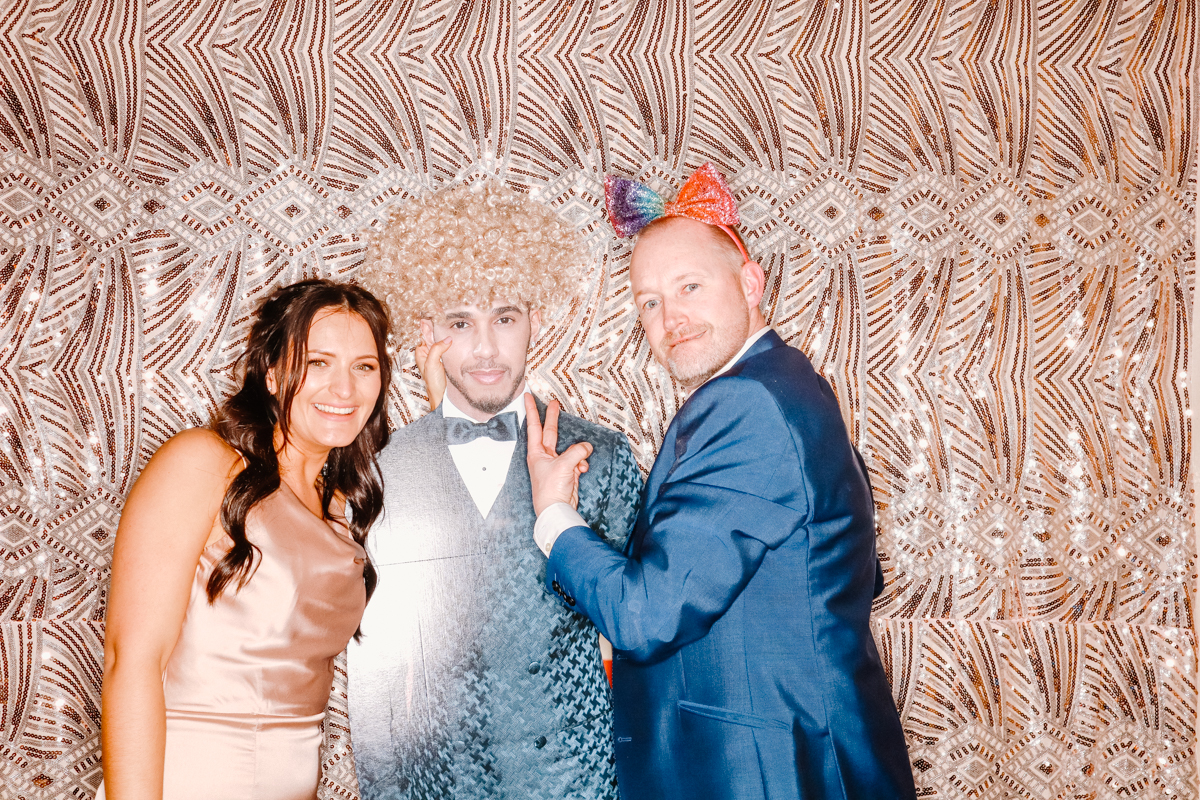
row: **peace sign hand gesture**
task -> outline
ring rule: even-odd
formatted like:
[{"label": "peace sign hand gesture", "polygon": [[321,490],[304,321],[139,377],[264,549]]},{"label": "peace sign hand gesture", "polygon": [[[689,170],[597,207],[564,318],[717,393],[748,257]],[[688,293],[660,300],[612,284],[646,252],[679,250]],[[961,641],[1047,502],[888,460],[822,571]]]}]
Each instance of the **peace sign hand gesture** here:
[{"label": "peace sign hand gesture", "polygon": [[527,393],[524,399],[526,408],[528,451],[527,461],[531,480],[534,511],[538,514],[553,503],[564,502],[576,509],[578,503],[578,479],[588,468],[587,458],[591,455],[593,448],[589,443],[581,442],[574,444],[561,453],[557,453],[558,425],[560,406],[557,400],[552,400],[547,408],[545,424],[541,422],[534,398]]}]

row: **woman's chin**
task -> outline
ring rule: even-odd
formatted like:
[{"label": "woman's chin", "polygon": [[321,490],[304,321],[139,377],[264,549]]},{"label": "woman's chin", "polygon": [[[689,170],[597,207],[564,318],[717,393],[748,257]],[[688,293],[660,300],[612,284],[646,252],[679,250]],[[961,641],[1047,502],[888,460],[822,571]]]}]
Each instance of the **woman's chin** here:
[{"label": "woman's chin", "polygon": [[343,435],[335,436],[331,436],[324,439],[323,444],[331,449],[343,448],[352,445],[361,430],[360,429],[350,436]]}]

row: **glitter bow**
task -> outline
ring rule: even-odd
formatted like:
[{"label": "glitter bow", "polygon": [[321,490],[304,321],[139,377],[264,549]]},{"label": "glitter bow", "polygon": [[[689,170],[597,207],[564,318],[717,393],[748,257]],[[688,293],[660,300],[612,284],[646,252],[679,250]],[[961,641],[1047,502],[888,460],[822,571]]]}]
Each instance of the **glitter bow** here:
[{"label": "glitter bow", "polygon": [[746,260],[750,260],[742,244],[730,226],[738,224],[739,216],[735,201],[723,177],[711,163],[704,163],[682,186],[674,202],[667,203],[652,189],[637,181],[610,175],[605,175],[605,197],[609,219],[618,237],[623,238],[634,236],[649,223],[662,217],[677,216],[686,217],[721,228],[731,237]]}]

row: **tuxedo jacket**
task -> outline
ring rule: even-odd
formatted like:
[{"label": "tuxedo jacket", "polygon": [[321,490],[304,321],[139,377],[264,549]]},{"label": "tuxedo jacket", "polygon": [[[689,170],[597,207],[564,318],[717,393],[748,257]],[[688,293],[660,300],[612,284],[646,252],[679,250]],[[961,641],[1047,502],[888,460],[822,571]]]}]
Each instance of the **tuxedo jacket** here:
[{"label": "tuxedo jacket", "polygon": [[556,539],[546,579],[588,616],[614,645],[614,735],[619,784],[624,800],[679,800],[724,799],[887,800],[916,797],[899,717],[868,625],[872,601],[883,584],[875,549],[873,503],[865,469],[849,439],[832,390],[801,352],[788,346],[772,330],[755,342],[730,370],[698,388],[673,419],[645,487],[641,509],[624,554],[587,527],[573,527]]},{"label": "tuxedo jacket", "polygon": [[[379,459],[385,485],[385,509],[368,540],[380,581],[362,622],[362,642],[350,646],[348,667],[351,734],[361,797],[441,800],[482,798],[595,800],[616,797],[612,750],[610,692],[593,625],[544,589],[545,558],[533,542],[534,515],[526,457],[525,425],[521,428],[504,486],[487,517],[481,516],[449,453],[441,409],[395,432]],[[596,447],[579,487],[580,508],[602,541],[621,547],[635,517],[642,478],[623,435],[564,413],[560,419],[559,449],[584,440]]]}]

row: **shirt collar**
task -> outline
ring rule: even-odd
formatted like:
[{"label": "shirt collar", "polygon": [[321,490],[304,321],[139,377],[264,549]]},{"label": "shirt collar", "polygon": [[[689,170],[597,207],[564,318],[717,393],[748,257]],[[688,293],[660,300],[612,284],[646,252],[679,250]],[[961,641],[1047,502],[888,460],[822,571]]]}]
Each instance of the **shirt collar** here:
[{"label": "shirt collar", "polygon": [[748,336],[741,348],[737,352],[729,361],[708,379],[709,381],[724,374],[729,371],[756,342],[772,329],[770,325],[765,325],[752,334]]},{"label": "shirt collar", "polygon": [[[505,413],[514,410],[517,414],[518,425],[523,423],[526,415],[524,399],[524,395],[529,393],[527,385],[523,383],[520,389],[512,401],[498,413]],[[476,421],[453,404],[448,392],[444,394],[441,406],[444,418],[459,417]]]}]

